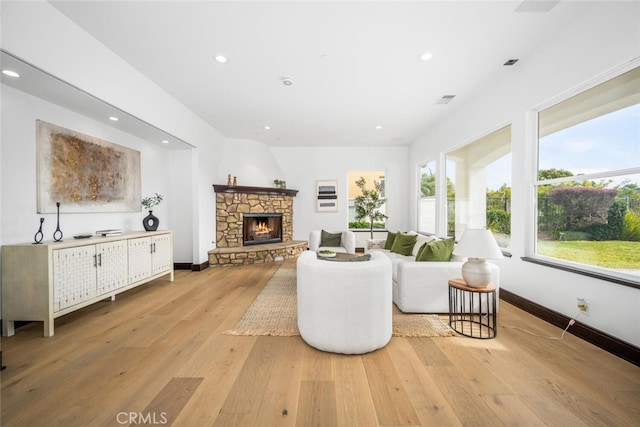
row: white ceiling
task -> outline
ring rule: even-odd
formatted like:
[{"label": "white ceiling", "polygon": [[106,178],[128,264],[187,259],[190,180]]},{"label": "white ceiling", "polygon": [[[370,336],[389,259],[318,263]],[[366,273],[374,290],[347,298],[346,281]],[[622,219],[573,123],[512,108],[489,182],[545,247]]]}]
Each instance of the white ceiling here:
[{"label": "white ceiling", "polygon": [[[252,139],[274,146],[384,146],[409,144],[432,125],[498,80],[526,66],[530,54],[548,42],[591,4],[583,1],[541,2],[530,0],[521,5],[522,1],[326,1],[322,2],[300,1],[49,1],[59,10],[227,137]],[[447,105],[435,104],[444,94],[457,96]],[[218,64],[212,58],[220,53],[229,58],[226,64]],[[434,54],[431,60],[424,62],[418,58],[425,50]],[[520,59],[516,65],[507,68],[503,63],[512,58]],[[282,77],[291,77],[293,86],[283,86]],[[531,8],[551,10],[530,12]]]}]

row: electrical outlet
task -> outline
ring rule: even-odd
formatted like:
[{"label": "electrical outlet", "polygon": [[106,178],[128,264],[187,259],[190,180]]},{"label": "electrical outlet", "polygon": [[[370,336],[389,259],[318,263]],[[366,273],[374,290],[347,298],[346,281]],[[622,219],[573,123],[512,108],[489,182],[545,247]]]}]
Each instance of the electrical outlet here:
[{"label": "electrical outlet", "polygon": [[583,298],[577,298],[577,306],[581,312],[585,313],[588,312],[588,305],[585,299]]}]

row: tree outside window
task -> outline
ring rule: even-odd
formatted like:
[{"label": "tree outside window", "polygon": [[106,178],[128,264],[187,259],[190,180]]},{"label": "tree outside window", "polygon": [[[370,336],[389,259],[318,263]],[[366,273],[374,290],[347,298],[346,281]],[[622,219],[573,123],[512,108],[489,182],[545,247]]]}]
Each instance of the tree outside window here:
[{"label": "tree outside window", "polygon": [[[372,233],[375,230],[386,230],[386,204],[385,171],[376,171],[352,171],[348,173],[349,220],[349,229],[354,230],[368,230]],[[363,206],[363,197],[371,203],[380,205],[375,208],[381,215],[374,215],[372,220],[370,215],[365,215],[361,209],[358,209],[357,202],[359,196],[361,201],[360,206]]]}]

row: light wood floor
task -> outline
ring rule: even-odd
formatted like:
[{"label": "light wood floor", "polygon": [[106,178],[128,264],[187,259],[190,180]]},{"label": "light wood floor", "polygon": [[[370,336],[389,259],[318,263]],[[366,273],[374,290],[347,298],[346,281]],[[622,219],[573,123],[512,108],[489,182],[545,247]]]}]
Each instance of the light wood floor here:
[{"label": "light wood floor", "polygon": [[197,272],[176,271],[176,282],[158,280],[120,296],[113,302],[105,301],[56,320],[54,338],[42,338],[42,323],[29,324],[1,342],[6,370],[2,371],[2,426],[109,426],[149,424],[189,426],[260,426],[277,425],[318,426],[375,426],[379,425],[478,426],[636,426],[640,425],[640,369],[567,333],[563,341],[545,340],[505,326],[519,326],[543,335],[559,336],[562,331],[501,301],[498,338],[489,341],[466,338],[393,338],[385,348],[360,357],[325,353],[310,348],[298,337],[240,337],[221,334],[235,324],[280,264],[214,269]]}]

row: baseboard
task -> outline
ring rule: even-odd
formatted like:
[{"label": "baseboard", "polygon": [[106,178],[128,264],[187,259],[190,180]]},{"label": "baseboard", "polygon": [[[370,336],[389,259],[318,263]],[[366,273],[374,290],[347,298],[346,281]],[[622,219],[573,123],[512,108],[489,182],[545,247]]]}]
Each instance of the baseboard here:
[{"label": "baseboard", "polygon": [[184,270],[197,271],[201,271],[209,267],[209,262],[207,261],[200,264],[182,263],[174,263],[174,270]]},{"label": "baseboard", "polygon": [[191,266],[191,270],[194,271],[202,271],[208,268],[209,268],[209,262],[207,261],[200,264],[192,264]]},{"label": "baseboard", "polygon": [[[582,323],[576,320],[576,323],[569,328],[567,332],[572,334],[613,354],[637,366],[640,366],[640,348]],[[564,329],[571,318],[531,301],[512,293],[501,287],[499,298],[519,308],[556,326]]]}]

